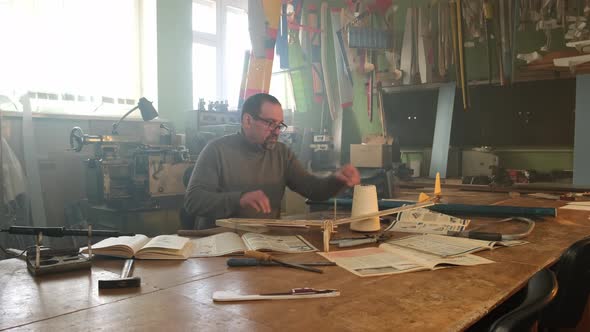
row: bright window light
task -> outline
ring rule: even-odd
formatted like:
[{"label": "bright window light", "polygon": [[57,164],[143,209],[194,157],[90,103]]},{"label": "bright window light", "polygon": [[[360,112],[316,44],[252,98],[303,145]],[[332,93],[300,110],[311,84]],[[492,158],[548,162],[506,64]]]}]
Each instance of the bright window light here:
[{"label": "bright window light", "polygon": [[237,108],[243,71],[243,61],[245,51],[250,50],[251,46],[250,38],[248,28],[248,15],[246,11],[242,9],[226,6],[226,23],[225,64],[224,69],[226,86],[225,86],[227,93],[226,98],[232,108]]},{"label": "bright window light", "polygon": [[217,64],[216,47],[195,43],[193,46],[193,96],[194,94],[193,104],[197,106],[199,98],[204,98],[206,102],[211,101],[218,100],[216,91],[217,81],[216,68]]},{"label": "bright window light", "polygon": [[216,1],[204,0],[198,0],[193,2],[192,11],[192,23],[193,31],[196,31],[205,33],[216,34],[217,14],[216,5]]},{"label": "bright window light", "polygon": [[[238,105],[244,58],[245,51],[251,49],[250,37],[248,27],[247,0],[193,0],[193,34],[194,52],[205,52],[205,54],[194,53],[193,58],[193,81],[194,93],[193,97],[194,107],[198,107],[199,98],[204,98],[206,103],[210,101],[228,101],[229,110],[236,110]],[[210,58],[215,54],[213,62]]]},{"label": "bright window light", "polygon": [[[135,0],[20,0],[0,3],[0,41],[2,48],[0,55],[0,90],[16,94],[32,91],[59,96],[50,103],[56,105],[62,101],[71,104],[79,99],[90,100],[90,96],[96,96],[95,101],[102,100],[102,95],[116,101],[137,98],[140,94],[140,87],[138,13]],[[43,111],[42,100],[38,100],[36,111]],[[84,108],[90,111],[95,108],[87,104]],[[60,107],[56,106],[56,112],[61,112]],[[121,108],[129,108],[126,104]]]}]

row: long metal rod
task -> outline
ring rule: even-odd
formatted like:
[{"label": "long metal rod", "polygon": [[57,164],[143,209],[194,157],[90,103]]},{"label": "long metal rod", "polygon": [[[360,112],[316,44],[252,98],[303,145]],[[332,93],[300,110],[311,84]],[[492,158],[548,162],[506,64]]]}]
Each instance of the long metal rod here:
[{"label": "long metal rod", "polygon": [[[449,204],[439,204],[429,207],[430,210],[446,214],[490,216],[521,217],[541,217],[548,216],[553,217],[557,216],[557,211],[555,208],[533,207],[506,206],[492,205],[478,205],[456,204],[447,203]],[[378,203],[379,208],[385,209],[399,207],[410,204],[415,204],[415,202],[407,201],[380,200]],[[342,207],[352,207],[352,199],[339,199],[338,204]],[[310,205],[333,205],[333,200],[319,202],[315,201],[306,201]]]},{"label": "long metal rod", "polygon": [[[298,220],[276,219],[263,219],[241,218],[230,218],[228,219],[221,219],[216,221],[223,224],[228,223],[252,225],[272,225],[289,227],[288,226],[300,227],[303,226],[312,226],[323,227],[325,221],[321,220],[306,220],[302,219]],[[397,207],[353,217],[338,219],[332,222],[335,225],[340,225],[355,222],[374,217],[384,216],[414,209],[428,207],[434,205],[434,202],[429,201],[422,203],[409,202],[403,206]],[[334,204],[332,200],[330,205]],[[336,203],[339,204],[340,200]]]}]

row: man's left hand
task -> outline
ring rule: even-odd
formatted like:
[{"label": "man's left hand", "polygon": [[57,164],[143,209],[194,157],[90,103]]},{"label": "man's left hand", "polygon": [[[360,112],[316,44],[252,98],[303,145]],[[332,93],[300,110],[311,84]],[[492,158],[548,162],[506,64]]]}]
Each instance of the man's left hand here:
[{"label": "man's left hand", "polygon": [[349,187],[352,187],[358,184],[360,184],[360,175],[357,169],[353,166],[349,164],[347,164],[340,169],[335,173],[335,177],[339,180],[344,183]]}]

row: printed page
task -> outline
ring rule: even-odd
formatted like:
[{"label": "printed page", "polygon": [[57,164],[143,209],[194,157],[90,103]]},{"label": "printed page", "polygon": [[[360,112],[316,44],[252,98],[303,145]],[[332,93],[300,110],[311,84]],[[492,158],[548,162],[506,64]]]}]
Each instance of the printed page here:
[{"label": "printed page", "polygon": [[183,249],[189,239],[184,237],[182,237],[175,235],[161,235],[153,238],[142,248],[142,250],[153,249],[160,249],[179,250]]},{"label": "printed page", "polygon": [[253,233],[247,233],[242,236],[245,246],[251,250],[267,250],[288,253],[292,253],[313,252],[318,250],[301,236],[276,236]]},{"label": "printed page", "polygon": [[455,237],[446,236],[431,234],[426,234],[422,235],[415,235],[389,241],[387,243],[398,246],[436,255],[442,257],[447,257],[471,253],[487,249],[491,249],[494,244],[494,242]]},{"label": "printed page", "polygon": [[430,269],[441,268],[445,265],[452,265],[469,266],[494,263],[494,261],[470,254],[467,254],[458,256],[442,258],[439,256],[400,247],[386,243],[382,243],[379,247],[388,252],[399,255],[417,263]]},{"label": "printed page", "polygon": [[334,262],[339,266],[361,277],[377,276],[395,274],[416,271],[425,270],[425,267],[420,265],[414,261],[405,256],[400,255],[394,252],[387,251],[380,248],[366,248],[360,249],[325,253],[325,252],[318,253],[329,260]]},{"label": "printed page", "polygon": [[175,235],[160,235],[152,239],[141,249],[136,253],[135,257],[141,259],[185,259],[189,257],[191,245],[188,238],[182,237]]},{"label": "printed page", "polygon": [[[138,234],[134,236],[124,236],[107,238],[97,243],[92,245],[93,254],[105,255],[110,256],[128,258],[132,257],[137,252],[147,243],[151,240],[145,235]],[[81,248],[81,253],[88,253],[87,247]]]},{"label": "printed page", "polygon": [[445,236],[432,234],[424,234],[405,237],[400,239],[388,241],[387,243],[423,252],[437,255],[441,257],[448,257],[477,252],[488,249],[494,249],[500,247],[509,247],[527,244],[527,241],[519,240],[504,241],[498,242],[464,238],[460,237]]},{"label": "printed page", "polygon": [[494,248],[497,248],[498,246],[509,247],[517,246],[526,244],[530,243],[528,241],[520,240],[508,240],[504,241],[497,242],[494,244]]},{"label": "printed page", "polygon": [[210,257],[221,256],[234,253],[241,253],[247,249],[239,235],[231,232],[226,232],[202,238],[191,239],[192,247],[190,257],[194,258],[197,257]]},{"label": "printed page", "polygon": [[400,213],[397,220],[395,220],[391,231],[417,233],[425,233],[445,235],[450,231],[454,231],[458,232],[466,229],[470,222],[470,220],[462,219],[447,215],[430,211],[430,210],[422,208]]}]

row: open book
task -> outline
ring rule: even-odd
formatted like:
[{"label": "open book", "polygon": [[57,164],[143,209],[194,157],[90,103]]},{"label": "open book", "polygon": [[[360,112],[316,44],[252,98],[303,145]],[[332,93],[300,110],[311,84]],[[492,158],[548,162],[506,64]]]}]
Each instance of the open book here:
[{"label": "open book", "polygon": [[389,244],[383,243],[378,247],[323,253],[318,253],[329,260],[334,262],[339,266],[361,277],[388,275],[427,270],[433,270],[454,265],[469,266],[494,263],[493,261],[474,255],[468,254],[460,256],[446,258],[442,258],[438,256],[403,248]]},{"label": "open book", "polygon": [[[139,234],[134,236],[124,236],[108,238],[97,243],[92,246],[92,253],[100,255],[128,258],[134,257],[140,259],[187,259],[190,255],[191,244],[188,238],[180,237],[176,235],[163,235],[157,236],[151,239],[144,235]],[[82,248],[81,253],[88,253],[88,248]]]},{"label": "open book", "polygon": [[510,241],[489,241],[456,237],[431,234],[424,234],[410,236],[395,240],[388,241],[389,244],[411,249],[436,255],[442,257],[448,257],[478,252],[485,250],[491,250],[500,247],[507,247],[521,245],[528,243],[527,241],[516,240]]},{"label": "open book", "polygon": [[297,253],[318,251],[315,247],[308,242],[302,236],[276,236],[253,233],[247,233],[241,236],[231,232],[226,232],[203,238],[191,239],[192,247],[190,257],[208,257],[221,256],[231,254],[242,253],[246,250],[263,250],[290,253]]}]

